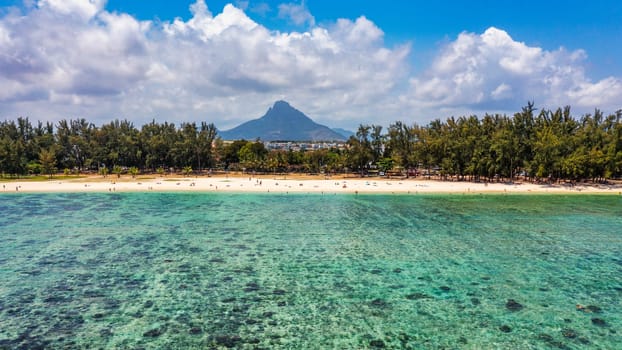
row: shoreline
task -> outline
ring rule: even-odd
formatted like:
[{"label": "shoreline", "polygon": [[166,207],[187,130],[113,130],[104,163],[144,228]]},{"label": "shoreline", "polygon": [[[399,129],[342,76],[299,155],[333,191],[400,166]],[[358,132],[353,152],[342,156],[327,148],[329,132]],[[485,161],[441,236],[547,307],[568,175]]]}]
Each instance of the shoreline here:
[{"label": "shoreline", "polygon": [[573,186],[561,185],[546,185],[527,183],[491,183],[457,182],[415,179],[341,178],[314,179],[293,177],[285,178],[263,175],[262,176],[190,177],[118,178],[89,177],[72,179],[55,179],[43,181],[18,181],[3,182],[0,193],[38,193],[141,192],[194,192],[203,193],[207,192],[224,193],[278,193],[363,194],[512,194],[600,194],[622,195],[622,185],[590,185],[582,184]]}]

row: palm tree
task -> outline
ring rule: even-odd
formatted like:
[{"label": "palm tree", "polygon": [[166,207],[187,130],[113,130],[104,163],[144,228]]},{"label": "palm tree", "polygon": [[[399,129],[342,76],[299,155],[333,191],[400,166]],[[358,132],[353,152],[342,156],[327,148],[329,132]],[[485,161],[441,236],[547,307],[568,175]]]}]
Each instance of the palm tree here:
[{"label": "palm tree", "polygon": [[132,177],[133,178],[135,178],[138,173],[139,173],[139,169],[136,167],[130,167],[129,170],[128,170]]},{"label": "palm tree", "polygon": [[122,177],[121,176],[122,170],[121,166],[117,165],[115,165],[114,167],[113,165],[113,169],[112,172],[117,175],[118,178]]},{"label": "palm tree", "polygon": [[184,176],[190,176],[190,174],[191,174],[193,170],[191,166],[185,166],[182,171],[183,171]]}]

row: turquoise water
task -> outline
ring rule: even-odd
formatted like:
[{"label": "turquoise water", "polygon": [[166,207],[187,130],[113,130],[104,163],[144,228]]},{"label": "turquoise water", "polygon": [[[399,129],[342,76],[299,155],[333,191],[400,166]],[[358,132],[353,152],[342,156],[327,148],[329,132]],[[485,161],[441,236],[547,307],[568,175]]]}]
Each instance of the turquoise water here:
[{"label": "turquoise water", "polygon": [[214,348],[267,349],[363,349],[367,348],[426,349],[618,349],[622,343],[622,196],[493,195],[353,196],[166,193],[124,193],[118,194],[13,194],[0,197],[0,349],[195,349]]}]

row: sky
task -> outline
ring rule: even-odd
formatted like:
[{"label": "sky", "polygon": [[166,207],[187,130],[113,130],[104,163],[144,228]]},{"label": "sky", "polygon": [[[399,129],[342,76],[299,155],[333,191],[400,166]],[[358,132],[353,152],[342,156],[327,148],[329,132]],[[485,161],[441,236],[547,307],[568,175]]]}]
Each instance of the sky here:
[{"label": "sky", "polygon": [[0,120],[22,117],[45,121],[84,118],[99,125],[118,118],[132,120],[137,127],[154,119],[160,122],[212,122],[222,130],[261,116],[276,100],[285,100],[319,123],[354,130],[361,124],[387,125],[396,121],[425,124],[436,118],[491,113],[513,114],[532,100],[538,108],[554,109],[570,105],[576,117],[599,109],[610,114],[622,108],[622,2],[618,0],[582,1],[422,1],[414,0],[376,1],[354,0],[333,1],[213,0],[0,0]]}]

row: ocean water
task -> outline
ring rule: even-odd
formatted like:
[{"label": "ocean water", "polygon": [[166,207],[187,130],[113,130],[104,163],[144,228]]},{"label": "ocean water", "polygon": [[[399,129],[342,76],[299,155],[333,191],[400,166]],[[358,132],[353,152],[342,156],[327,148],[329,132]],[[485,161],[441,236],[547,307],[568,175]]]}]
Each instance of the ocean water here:
[{"label": "ocean water", "polygon": [[77,194],[13,194],[0,196],[0,349],[372,349],[619,349],[622,343],[622,196],[474,195],[301,195],[185,193],[151,193]]}]

